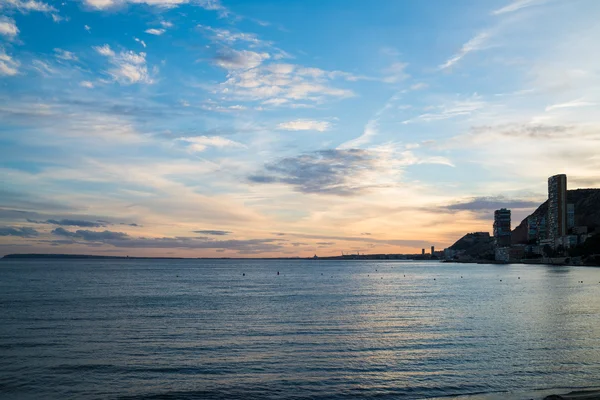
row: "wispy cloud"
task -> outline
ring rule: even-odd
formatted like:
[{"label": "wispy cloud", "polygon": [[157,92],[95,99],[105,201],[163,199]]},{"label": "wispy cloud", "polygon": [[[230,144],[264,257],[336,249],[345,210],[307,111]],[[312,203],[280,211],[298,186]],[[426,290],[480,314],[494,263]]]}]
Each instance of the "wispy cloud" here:
[{"label": "wispy cloud", "polygon": [[331,127],[331,123],[326,121],[304,120],[297,120],[280,123],[277,126],[278,129],[283,130],[298,131],[309,130],[313,130],[321,132],[328,131]]},{"label": "wispy cloud", "polygon": [[112,50],[108,44],[104,44],[106,45],[94,47],[95,50],[100,54],[108,58],[113,67],[112,69],[108,70],[108,74],[112,76],[114,80],[122,84],[144,83],[149,84],[153,83],[153,80],[148,72],[148,69],[146,63],[146,53],[142,52],[138,53],[131,51],[116,53]]},{"label": "wispy cloud", "polygon": [[195,137],[183,137],[176,139],[188,143],[188,150],[195,152],[201,152],[205,150],[210,147],[214,147],[222,149],[225,148],[241,148],[246,147],[242,144],[234,141],[223,137],[217,136],[199,136]]},{"label": "wispy cloud", "polygon": [[[263,252],[269,252],[281,250],[283,247],[280,243],[281,239],[264,238],[240,240],[214,240],[207,238],[185,237],[156,237],[152,238],[142,237],[134,237],[124,232],[104,231],[78,230],[74,232],[61,228],[57,228],[52,231],[52,235],[69,238],[71,240],[81,240],[85,242],[101,243],[115,247],[132,248],[170,248],[175,249],[179,248],[196,249],[223,249],[236,251],[243,254],[253,254]],[[68,244],[71,242],[61,242],[56,244]]]},{"label": "wispy cloud", "polygon": [[370,192],[375,189],[381,190],[395,186],[404,167],[420,164],[442,164],[451,166],[451,162],[443,157],[419,157],[408,151],[398,152],[393,145],[375,147],[367,150],[359,149],[336,149],[322,150],[284,158],[265,164],[263,171],[249,176],[249,182],[257,184],[282,184],[291,186],[294,190],[302,193],[324,195],[332,195],[344,197],[360,196]]},{"label": "wispy cloud", "polygon": [[152,35],[159,36],[165,33],[166,31],[165,29],[159,28],[151,28],[146,30],[145,31],[145,32]]},{"label": "wispy cloud", "polygon": [[72,52],[64,50],[59,48],[55,48],[54,50],[55,54],[55,57],[62,60],[71,61],[77,61],[78,57]]},{"label": "wispy cloud", "polygon": [[452,67],[468,54],[485,48],[486,43],[490,37],[490,34],[487,32],[480,32],[463,45],[459,51],[445,62],[438,67],[441,69],[446,69]]},{"label": "wispy cloud", "polygon": [[220,67],[229,70],[251,69],[257,67],[265,60],[269,59],[270,55],[265,52],[260,53],[247,50],[237,50],[226,48],[228,49],[221,49],[214,58],[214,63]]},{"label": "wispy cloud", "polygon": [[134,40],[139,43],[145,48],[147,47],[146,43],[142,40],[136,37],[134,37]]},{"label": "wispy cloud", "polygon": [[478,212],[483,211],[492,211],[500,208],[517,209],[525,209],[539,207],[539,201],[535,201],[519,199],[510,199],[503,196],[491,196],[489,197],[478,197],[472,198],[459,202],[443,207],[451,211],[474,211]]},{"label": "wispy cloud", "polygon": [[573,101],[562,103],[555,104],[550,106],[546,107],[545,111],[547,112],[558,109],[584,107],[595,106],[598,104],[597,103],[580,100],[573,100]]},{"label": "wispy cloud", "polygon": [[348,141],[338,146],[338,149],[345,149],[360,148],[369,143],[378,133],[377,129],[380,119],[385,112],[390,109],[393,105],[399,98],[399,92],[390,97],[383,107],[378,110],[373,117],[369,120],[365,126],[362,134],[358,137]]},{"label": "wispy cloud", "polygon": [[198,25],[198,28],[201,29],[209,34],[212,40],[225,43],[231,45],[237,42],[242,42],[247,43],[251,45],[270,45],[270,42],[265,42],[259,39],[257,35],[252,33],[237,32],[233,32],[229,30],[221,28],[215,28],[208,26],[202,25]]},{"label": "wispy cloud", "polygon": [[403,121],[403,124],[406,124],[418,122],[427,122],[443,120],[452,118],[469,116],[481,110],[486,106],[486,102],[478,95],[474,95],[464,99],[450,101],[448,104],[444,104],[439,106],[431,107],[432,112],[424,113],[410,119]]},{"label": "wispy cloud", "polygon": [[39,232],[32,228],[28,227],[19,227],[3,226],[5,227],[0,226],[0,236],[13,236],[27,238],[31,237],[35,237],[39,235]]},{"label": "wispy cloud", "polygon": [[401,81],[405,79],[410,76],[404,71],[409,64],[402,62],[394,62],[391,66],[387,68],[383,71],[385,76],[384,75],[383,81],[387,83],[395,83]]},{"label": "wispy cloud", "polygon": [[67,226],[90,227],[101,227],[105,226],[105,223],[97,221],[80,220],[70,219],[62,219],[58,220],[54,219],[50,219],[41,221],[37,220],[27,219],[27,221],[31,223],[42,224],[50,224],[62,226]]},{"label": "wispy cloud", "polygon": [[227,80],[219,85],[219,92],[224,95],[234,100],[274,102],[270,105],[286,106],[290,107],[297,105],[299,101],[314,103],[321,103],[327,98],[344,98],[354,96],[354,92],[348,89],[337,88],[332,85],[333,81],[339,79],[350,81],[354,80],[355,76],[339,71],[327,71],[317,68],[309,68],[293,64],[273,63],[264,63],[271,58],[269,53],[264,52],[260,53],[249,51],[224,50],[215,57],[216,64],[228,70],[229,74]]},{"label": "wispy cloud", "polygon": [[125,233],[121,232],[107,231],[109,230],[101,231],[79,230],[72,232],[60,227],[55,229],[51,232],[53,235],[69,237],[74,238],[80,238],[87,241],[100,241],[121,240],[128,239],[129,235]]},{"label": "wispy cloud", "polygon": [[0,16],[0,35],[5,37],[9,39],[13,39],[18,35],[19,31],[14,20],[15,19]]},{"label": "wispy cloud", "polygon": [[515,0],[503,7],[495,10],[491,13],[494,15],[499,15],[514,12],[524,8],[545,3],[548,0]]},{"label": "wispy cloud", "polygon": [[224,6],[223,6],[219,0],[141,0],[83,0],[83,2],[91,8],[101,10],[113,8],[127,3],[134,4],[144,4],[161,8],[171,8],[185,4],[192,4],[208,10],[217,11],[221,17],[227,17],[229,10]]},{"label": "wispy cloud", "polygon": [[365,145],[369,143],[377,134],[377,127],[378,119],[372,119],[366,124],[362,134],[358,137],[344,143],[339,146],[338,145],[338,149],[345,149],[360,148]]},{"label": "wispy cloud", "polygon": [[428,88],[429,85],[425,83],[420,82],[412,85],[410,87],[411,90],[419,90]]},{"label": "wispy cloud", "polygon": [[24,13],[32,11],[42,12],[49,13],[58,11],[53,7],[46,3],[40,1],[34,0],[3,0],[0,4],[0,9],[5,8],[14,8]]},{"label": "wispy cloud", "polygon": [[192,232],[197,233],[208,235],[219,236],[223,236],[231,234],[233,232],[221,230],[198,230]]},{"label": "wispy cloud", "polygon": [[18,68],[20,64],[18,61],[14,60],[11,56],[6,53],[4,49],[0,45],[0,76],[13,76],[19,74]]}]

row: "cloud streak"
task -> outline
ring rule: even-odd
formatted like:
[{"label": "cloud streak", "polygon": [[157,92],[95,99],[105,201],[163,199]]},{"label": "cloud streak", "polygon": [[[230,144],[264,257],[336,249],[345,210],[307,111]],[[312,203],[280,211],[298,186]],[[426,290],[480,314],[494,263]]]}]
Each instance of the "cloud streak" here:
[{"label": "cloud streak", "polygon": [[503,7],[495,10],[491,13],[494,15],[500,15],[515,12],[519,10],[524,8],[543,4],[548,0],[516,0]]},{"label": "cloud streak", "polygon": [[42,221],[27,219],[27,221],[31,223],[44,224],[50,224],[64,226],[92,227],[102,227],[106,224],[99,222],[82,220],[64,219],[58,220],[54,219],[50,219]]},{"label": "cloud streak", "polygon": [[297,120],[280,123],[276,127],[281,130],[297,131],[312,130],[322,132],[326,131],[331,129],[331,123],[326,121],[304,120]]},{"label": "cloud streak", "polygon": [[521,209],[534,208],[539,205],[539,201],[534,201],[515,199],[510,199],[503,196],[492,196],[488,197],[477,197],[461,202],[449,205],[444,207],[448,210],[453,211],[472,211],[477,212],[482,211],[486,211],[486,212],[502,208],[513,209]]},{"label": "cloud streak", "polygon": [[245,146],[238,142],[219,136],[197,136],[195,137],[185,137],[179,138],[176,140],[188,143],[187,147],[189,151],[196,152],[202,152],[206,150],[210,147],[221,149],[230,148],[244,148]]},{"label": "cloud streak", "polygon": [[196,230],[198,231],[193,231],[194,233],[198,233],[202,234],[218,236],[222,236],[231,234],[233,232],[221,230]]},{"label": "cloud streak", "polygon": [[467,55],[473,52],[478,51],[484,48],[486,44],[490,37],[489,32],[480,32],[463,45],[459,51],[439,66],[439,69],[444,70],[454,66]]},{"label": "cloud streak", "polygon": [[39,232],[32,228],[28,227],[20,227],[4,226],[0,226],[0,236],[12,236],[25,238],[29,238],[38,236]]},{"label": "cloud streak", "polygon": [[18,74],[19,70],[20,63],[12,58],[12,56],[8,55],[0,45],[0,76],[14,76]]}]

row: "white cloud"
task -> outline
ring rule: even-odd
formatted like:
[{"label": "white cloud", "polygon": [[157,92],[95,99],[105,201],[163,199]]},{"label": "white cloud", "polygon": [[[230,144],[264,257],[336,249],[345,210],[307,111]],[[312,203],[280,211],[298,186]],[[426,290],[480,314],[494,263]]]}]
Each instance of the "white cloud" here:
[{"label": "white cloud", "polygon": [[483,49],[485,44],[491,35],[487,32],[481,32],[464,44],[460,50],[460,51],[450,58],[443,64],[438,67],[441,69],[445,69],[453,66],[454,65],[469,53]]},{"label": "white cloud", "polygon": [[112,50],[108,44],[104,44],[106,45],[94,47],[95,50],[100,54],[108,58],[113,67],[108,72],[113,78],[116,81],[122,84],[144,83],[149,84],[154,83],[148,72],[148,69],[146,63],[146,53],[142,52],[138,53],[131,51],[121,52],[117,54]]},{"label": "white cloud", "polygon": [[401,62],[394,62],[391,66],[387,68],[383,71],[386,76],[383,81],[387,83],[395,83],[405,79],[409,76],[405,71],[408,64]]},{"label": "white cloud", "polygon": [[64,50],[59,48],[55,48],[54,50],[56,54],[55,53],[56,58],[64,60],[68,60],[77,61],[78,59],[76,55],[72,52]]},{"label": "white cloud", "polygon": [[12,39],[17,36],[18,32],[19,34],[19,29],[18,29],[14,20],[10,18],[6,17],[1,17],[0,15],[0,35],[4,36],[10,39]]},{"label": "white cloud", "polygon": [[237,32],[232,32],[226,29],[217,28],[213,28],[209,26],[198,25],[198,27],[206,31],[211,33],[211,38],[216,41],[223,42],[230,44],[240,41],[249,43],[255,45],[269,45],[270,43],[261,41],[255,34],[249,33]]},{"label": "white cloud", "polygon": [[574,101],[563,103],[556,104],[546,107],[545,111],[548,112],[557,109],[582,107],[593,106],[597,105],[597,103],[590,102],[579,100],[574,100]]},{"label": "white cloud", "polygon": [[139,38],[134,37],[134,40],[139,43],[145,48],[147,47],[145,42],[144,41],[139,39]]},{"label": "white cloud", "polygon": [[168,21],[161,21],[160,24],[165,28],[169,28],[173,27],[173,23],[172,23]]},{"label": "white cloud", "polygon": [[0,46],[0,76],[13,76],[19,73],[18,72],[19,62],[15,61],[10,55],[6,54],[5,50]]},{"label": "white cloud", "polygon": [[3,0],[0,5],[0,9],[5,7],[7,8],[9,7],[14,8],[24,13],[31,11],[35,11],[48,13],[57,11],[55,8],[43,2],[34,0]]},{"label": "white cloud", "polygon": [[380,108],[370,120],[366,124],[362,134],[358,137],[341,144],[341,145],[336,148],[340,149],[353,149],[360,148],[371,141],[373,137],[378,134],[377,128],[379,121],[387,110],[391,109],[400,96],[401,92],[395,94],[391,97],[387,101],[382,108]]},{"label": "white cloud", "polygon": [[428,112],[411,119],[403,121],[404,124],[412,123],[421,121],[424,122],[428,122],[442,120],[464,116],[468,116],[484,108],[486,104],[479,96],[474,95],[464,100],[455,100],[443,105],[433,107],[431,108],[437,112]]},{"label": "white cloud", "polygon": [[371,141],[372,138],[377,135],[377,120],[373,119],[368,122],[365,126],[364,130],[361,136],[346,142],[337,147],[339,149],[353,149],[360,148]]},{"label": "white cloud", "polygon": [[[209,104],[205,104],[201,106],[201,108],[207,111],[211,111],[223,113],[229,113],[239,111],[243,111],[247,109],[247,107],[242,105],[237,105],[225,106],[217,105],[210,103]],[[188,105],[189,107],[189,103],[185,103]]]},{"label": "white cloud", "polygon": [[429,85],[425,83],[418,83],[411,85],[410,89],[413,90],[419,90],[427,88]]},{"label": "white cloud", "polygon": [[33,60],[31,64],[32,68],[36,70],[42,75],[46,77],[57,73],[57,70],[55,69],[49,64],[43,61],[39,60]]},{"label": "white cloud", "polygon": [[330,86],[330,81],[339,76],[332,72],[289,64],[277,64],[261,65],[264,60],[268,59],[268,53],[255,53],[251,57],[247,54],[243,57],[236,52],[233,56],[224,57],[220,60],[224,67],[229,67],[228,79],[220,85],[220,92],[229,97],[242,100],[261,100],[266,104],[294,106],[293,100],[298,100],[316,102],[322,102],[325,97],[336,97],[341,98],[350,97],[355,94],[350,90]]},{"label": "white cloud", "polygon": [[148,29],[145,31],[146,33],[158,36],[162,35],[166,31],[165,29],[161,29],[151,28],[152,29]]},{"label": "white cloud", "polygon": [[187,0],[82,0],[85,4],[95,9],[102,10],[111,8],[126,4],[145,4],[151,6],[166,8],[170,8],[189,3],[196,5],[207,10],[218,11],[220,16],[223,17],[227,16],[230,12],[221,4],[219,0],[197,0],[193,1]]},{"label": "white cloud", "polygon": [[326,121],[304,120],[301,119],[297,120],[281,123],[277,125],[277,128],[281,130],[301,131],[304,130],[313,130],[321,132],[328,131],[331,127],[331,123]]},{"label": "white cloud", "polygon": [[205,150],[209,147],[224,148],[241,148],[246,147],[242,144],[220,136],[199,136],[197,137],[181,137],[176,140],[183,141],[189,143],[188,150],[194,152],[201,152]]},{"label": "white cloud", "polygon": [[84,29],[89,32],[91,31],[91,27],[87,25],[84,25]]},{"label": "white cloud", "polygon": [[262,53],[246,50],[239,50],[228,49],[220,52],[215,58],[215,64],[225,69],[230,70],[251,69],[257,67],[265,60],[269,59],[270,55],[264,52]]},{"label": "white cloud", "polygon": [[102,46],[97,46],[93,48],[100,54],[107,57],[115,57],[115,54],[108,44],[106,44]]},{"label": "white cloud", "polygon": [[113,6],[118,3],[114,0],[84,0],[85,4],[87,4],[87,5],[98,9],[102,9],[107,8]]},{"label": "white cloud", "polygon": [[92,82],[88,81],[83,81],[78,84],[82,87],[89,88],[93,88],[94,86],[94,84]]},{"label": "white cloud", "polygon": [[271,98],[273,99],[269,99],[262,102],[263,105],[266,105],[279,106],[283,105],[290,102],[289,101],[288,99],[280,98]]},{"label": "white cloud", "polygon": [[492,12],[493,15],[498,15],[513,12],[521,9],[527,7],[542,4],[548,0],[516,0],[503,7]]},{"label": "white cloud", "polygon": [[54,22],[59,23],[63,21],[67,21],[70,19],[67,17],[63,17],[55,13],[52,13],[51,16]]}]

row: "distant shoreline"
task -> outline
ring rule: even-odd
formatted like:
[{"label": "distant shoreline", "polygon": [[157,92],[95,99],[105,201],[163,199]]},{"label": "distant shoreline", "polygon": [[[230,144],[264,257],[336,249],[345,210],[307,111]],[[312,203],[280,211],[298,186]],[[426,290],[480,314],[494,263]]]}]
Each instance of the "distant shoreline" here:
[{"label": "distant shoreline", "polygon": [[0,258],[0,260],[23,259],[87,259],[126,260],[130,259],[137,260],[234,260],[380,260],[416,260],[439,261],[439,258],[424,257],[420,255],[387,254],[385,255],[354,255],[336,256],[312,257],[259,257],[255,258],[251,257],[149,257],[127,256],[94,255],[76,254],[9,254]]}]

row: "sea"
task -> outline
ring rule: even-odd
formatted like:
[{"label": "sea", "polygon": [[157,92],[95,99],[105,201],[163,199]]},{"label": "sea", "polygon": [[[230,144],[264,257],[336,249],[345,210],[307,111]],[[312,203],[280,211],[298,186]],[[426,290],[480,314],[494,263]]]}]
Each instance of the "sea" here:
[{"label": "sea", "polygon": [[497,399],[542,398],[546,393],[600,387],[600,268],[567,266],[456,264],[431,261],[217,260],[79,260],[0,260],[0,399],[430,399],[434,398]]}]

